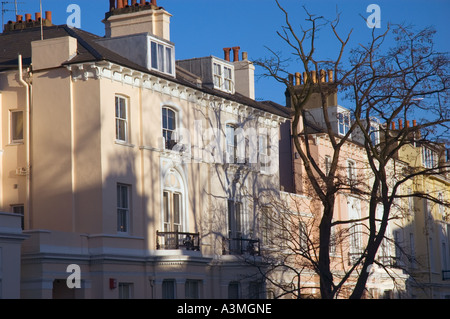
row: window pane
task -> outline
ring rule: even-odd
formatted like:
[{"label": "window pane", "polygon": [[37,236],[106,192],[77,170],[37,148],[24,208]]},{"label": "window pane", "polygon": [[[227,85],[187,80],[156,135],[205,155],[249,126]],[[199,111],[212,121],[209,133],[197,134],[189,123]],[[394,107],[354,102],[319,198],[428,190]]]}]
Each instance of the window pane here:
[{"label": "window pane", "polygon": [[239,299],[239,283],[237,282],[230,282],[228,288],[228,298],[231,299]]},{"label": "window pane", "polygon": [[164,66],[164,46],[160,44],[158,44],[158,70],[163,72],[165,71]]},{"label": "window pane", "polygon": [[187,280],[185,286],[185,298],[188,299],[198,299],[199,297],[199,288],[198,281],[196,280]]},{"label": "window pane", "polygon": [[240,203],[235,203],[235,215],[236,231],[236,235],[239,237],[237,238],[241,237],[242,233],[241,222],[241,212],[242,204]]},{"label": "window pane", "polygon": [[162,298],[165,299],[175,299],[175,281],[173,280],[163,280],[162,287]]},{"label": "window pane", "polygon": [[181,224],[180,213],[180,203],[181,205],[180,198],[180,194],[174,193],[173,196],[173,212],[174,224],[179,225]]},{"label": "window pane", "polygon": [[11,113],[12,135],[12,141],[19,141],[23,140],[23,112],[21,111],[16,111],[18,112],[13,112]]},{"label": "window pane", "polygon": [[168,129],[173,130],[175,130],[176,127],[175,122],[175,112],[171,110],[167,110],[168,116]]},{"label": "window pane", "polygon": [[167,113],[167,109],[165,108],[163,108],[162,111],[162,125],[164,129],[167,129],[168,127]]},{"label": "window pane", "polygon": [[166,72],[171,74],[172,72],[172,49],[167,47],[166,50],[166,54],[165,58],[166,66],[165,68]]},{"label": "window pane", "polygon": [[157,48],[157,44],[155,42],[151,42],[151,64],[152,68],[157,69],[158,69],[158,61]]},{"label": "window pane", "polygon": [[[166,228],[166,225],[170,222],[169,219],[169,198],[168,200],[169,194],[166,192],[163,193],[164,217],[164,222]],[[169,231],[168,227],[165,231]]]}]

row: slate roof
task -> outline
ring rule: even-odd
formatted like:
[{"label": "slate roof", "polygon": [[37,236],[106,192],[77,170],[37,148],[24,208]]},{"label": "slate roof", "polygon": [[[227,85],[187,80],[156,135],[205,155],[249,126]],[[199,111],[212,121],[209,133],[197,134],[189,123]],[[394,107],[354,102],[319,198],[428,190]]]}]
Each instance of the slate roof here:
[{"label": "slate roof", "polygon": [[[69,27],[65,25],[58,26],[51,26],[43,28],[44,39],[70,36],[77,39],[78,43],[78,51],[76,56],[70,60],[63,63],[65,65],[87,62],[107,61],[139,71],[157,76],[219,97],[239,103],[286,118],[290,118],[290,111],[288,108],[271,101],[256,101],[238,93],[230,94],[203,86],[199,87],[200,79],[187,71],[177,66],[176,78],[155,71],[149,70],[106,48],[96,42],[103,37],[78,29]],[[23,67],[31,66],[31,42],[36,41],[41,39],[41,29],[38,27],[1,33],[0,36],[0,72],[13,69],[17,69],[18,61],[18,54],[22,55],[23,63]]]}]

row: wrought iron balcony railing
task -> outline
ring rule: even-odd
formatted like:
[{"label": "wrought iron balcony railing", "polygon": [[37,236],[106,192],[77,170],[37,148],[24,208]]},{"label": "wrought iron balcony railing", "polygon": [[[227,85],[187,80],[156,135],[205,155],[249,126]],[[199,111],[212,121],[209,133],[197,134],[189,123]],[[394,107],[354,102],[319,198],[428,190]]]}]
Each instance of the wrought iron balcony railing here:
[{"label": "wrought iron balcony railing", "polygon": [[261,256],[260,243],[260,239],[248,239],[240,237],[240,238],[223,238],[222,245],[223,255],[239,255],[248,254],[254,256]]},{"label": "wrought iron balcony railing", "polygon": [[199,233],[175,232],[164,232],[156,231],[156,247],[158,250],[163,249],[161,250],[182,249],[188,250],[199,251],[200,249],[200,237]]}]

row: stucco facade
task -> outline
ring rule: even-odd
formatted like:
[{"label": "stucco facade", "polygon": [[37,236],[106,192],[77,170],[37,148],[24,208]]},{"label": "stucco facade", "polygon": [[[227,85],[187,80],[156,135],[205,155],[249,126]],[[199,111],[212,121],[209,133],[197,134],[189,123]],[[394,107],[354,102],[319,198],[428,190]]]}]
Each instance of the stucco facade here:
[{"label": "stucco facade", "polygon": [[[268,197],[279,196],[278,147],[273,143],[269,162],[262,165],[260,159],[250,160],[250,141],[257,141],[261,134],[268,140],[278,141],[279,126],[286,118],[284,111],[271,105],[257,102],[250,96],[229,93],[203,86],[200,77],[171,64],[171,72],[158,72],[121,55],[117,46],[105,47],[99,37],[62,26],[45,28],[46,40],[16,37],[17,41],[29,41],[29,47],[17,57],[17,63],[0,72],[0,86],[2,109],[2,207],[11,209],[16,203],[23,206],[24,234],[29,236],[22,245],[21,298],[235,298],[266,297],[264,284],[256,268],[245,263],[243,256],[260,254],[259,208]],[[166,46],[167,63],[175,63],[173,45],[168,40],[170,14],[153,4],[142,4],[138,14],[114,7],[105,21],[107,36],[114,40],[114,22],[120,23],[120,34],[145,34],[136,41],[147,41],[149,50],[155,35],[144,30],[152,23],[164,38],[159,43]],[[11,110],[23,110],[23,139],[14,144],[10,144]],[[67,281],[73,265],[80,268],[80,286],[72,289]],[[246,154],[242,161],[228,161],[231,152],[238,152],[240,145]],[[131,21],[136,14],[148,22],[136,27]],[[237,137],[242,131],[243,140],[229,137],[230,127]],[[165,134],[177,134],[172,146]],[[153,20],[160,13],[166,18]],[[239,63],[252,67],[248,60]],[[26,30],[39,34],[39,29]],[[277,168],[268,170],[270,164]]]}]

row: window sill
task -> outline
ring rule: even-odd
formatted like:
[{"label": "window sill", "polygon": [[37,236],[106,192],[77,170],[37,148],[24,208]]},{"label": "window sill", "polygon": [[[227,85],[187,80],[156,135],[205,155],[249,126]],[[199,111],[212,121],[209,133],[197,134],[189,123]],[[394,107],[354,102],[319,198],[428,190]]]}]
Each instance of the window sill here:
[{"label": "window sill", "polygon": [[12,141],[14,142],[10,142],[10,143],[6,145],[9,146],[15,146],[24,145],[24,142],[22,141]]},{"label": "window sill", "polygon": [[115,144],[118,145],[120,145],[133,148],[135,147],[135,145],[128,142],[119,140],[115,140]]}]

